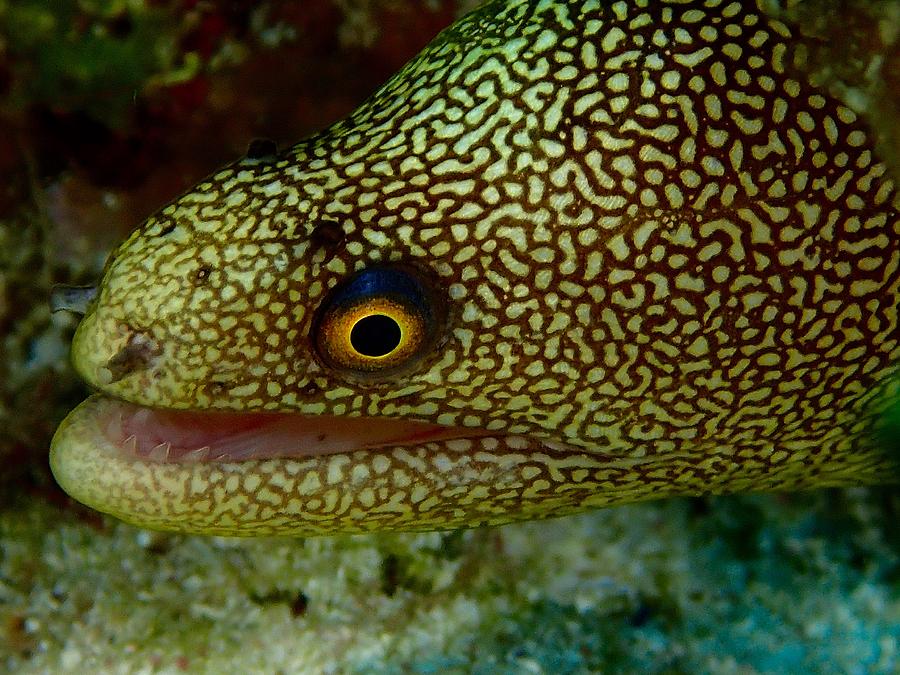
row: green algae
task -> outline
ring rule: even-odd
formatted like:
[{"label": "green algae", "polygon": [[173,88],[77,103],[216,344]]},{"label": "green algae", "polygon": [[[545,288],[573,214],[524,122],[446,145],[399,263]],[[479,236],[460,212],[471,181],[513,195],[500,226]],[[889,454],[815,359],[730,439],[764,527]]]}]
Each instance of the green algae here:
[{"label": "green algae", "polygon": [[0,1],[0,32],[7,40],[6,48],[12,59],[16,87],[8,98],[13,105],[38,102],[50,102],[57,107],[77,107],[100,119],[122,121],[133,104],[134,92],[139,91],[152,76],[170,71],[177,53],[177,23],[172,14],[142,3],[126,3],[119,0],[60,0],[50,3],[40,0]]},{"label": "green algae", "polygon": [[[900,403],[896,403],[887,409],[879,423],[877,432],[887,452],[891,454],[896,460],[898,473],[900,473]],[[898,372],[889,386],[896,390],[900,389],[900,372]]]}]

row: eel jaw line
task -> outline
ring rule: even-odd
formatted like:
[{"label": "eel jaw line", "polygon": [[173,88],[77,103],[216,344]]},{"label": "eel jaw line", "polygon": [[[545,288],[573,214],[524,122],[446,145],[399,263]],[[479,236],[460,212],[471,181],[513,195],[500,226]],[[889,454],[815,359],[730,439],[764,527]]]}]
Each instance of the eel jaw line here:
[{"label": "eel jaw line", "polygon": [[371,418],[347,418],[323,415],[311,416],[287,412],[245,412],[155,409],[100,396],[95,410],[96,422],[108,448],[117,450],[124,458],[153,462],[234,462],[264,459],[309,457],[385,447],[411,446],[433,441],[482,437],[491,433],[477,429],[445,426],[401,419]]},{"label": "eel jaw line", "polygon": [[[499,434],[480,429],[443,427],[404,420],[323,418],[287,414],[190,412],[152,409],[95,394],[70,413],[59,427],[51,443],[50,466],[59,485],[76,501],[137,526],[185,533],[242,536],[284,535],[303,536],[383,530],[434,530],[493,524],[574,512],[595,504],[595,481],[583,479],[598,472],[621,474],[623,462],[555,441],[514,434]],[[262,448],[258,435],[266,439],[267,455],[237,456],[249,448]],[[549,479],[556,477],[572,486],[555,492]],[[298,441],[296,430],[309,442]],[[574,471],[581,479],[567,478]]]}]

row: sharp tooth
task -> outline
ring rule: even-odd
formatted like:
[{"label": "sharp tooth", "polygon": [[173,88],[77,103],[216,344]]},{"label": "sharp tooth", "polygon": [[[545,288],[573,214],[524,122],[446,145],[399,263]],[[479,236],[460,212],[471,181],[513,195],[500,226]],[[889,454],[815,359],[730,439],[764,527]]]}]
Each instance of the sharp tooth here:
[{"label": "sharp tooth", "polygon": [[132,434],[122,441],[121,446],[124,453],[132,455],[137,455],[137,441],[136,436]]},{"label": "sharp tooth", "polygon": [[133,414],[132,419],[136,425],[141,425],[146,426],[148,422],[151,418],[152,414],[150,410],[141,408]]},{"label": "sharp tooth", "polygon": [[185,453],[182,457],[182,461],[189,462],[204,462],[208,457],[211,450],[210,446],[205,446]]},{"label": "sharp tooth", "polygon": [[168,459],[171,448],[171,442],[165,442],[157,445],[148,453],[147,457],[149,460],[163,462],[167,461]]},{"label": "sharp tooth", "polygon": [[123,435],[123,417],[120,412],[112,417],[107,428],[107,435],[111,438],[117,438]]}]

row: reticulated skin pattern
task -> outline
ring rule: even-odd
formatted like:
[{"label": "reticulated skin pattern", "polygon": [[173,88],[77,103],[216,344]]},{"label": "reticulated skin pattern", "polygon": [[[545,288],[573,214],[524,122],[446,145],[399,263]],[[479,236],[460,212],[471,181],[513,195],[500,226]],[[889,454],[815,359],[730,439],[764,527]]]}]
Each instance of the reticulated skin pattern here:
[{"label": "reticulated skin pattern", "polygon": [[[203,477],[237,502],[223,522],[217,503],[185,488],[138,515],[147,496],[186,479],[175,464],[139,470],[110,511],[135,522],[170,528],[178,509],[204,524],[193,529],[222,533],[317,532],[454,527],[557,514],[660,496],[896,481],[898,472],[875,427],[900,397],[900,220],[898,192],[859,115],[807,80],[797,37],[752,2],[495,0],[450,27],[350,117],[276,156],[241,160],[210,177],[152,217],[115,252],[106,269],[98,298],[78,329],[72,353],[79,372],[106,394],[157,407],[295,411],[310,415],[398,417],[491,431],[496,437],[299,460],[248,463],[227,486],[230,468],[202,464]],[[364,381],[324,365],[315,348],[316,316],[331,290],[359,270],[391,263],[414,267],[440,291],[434,302],[446,303],[447,326],[434,348],[396,379]],[[71,470],[81,477],[103,470],[99,464]]]}]

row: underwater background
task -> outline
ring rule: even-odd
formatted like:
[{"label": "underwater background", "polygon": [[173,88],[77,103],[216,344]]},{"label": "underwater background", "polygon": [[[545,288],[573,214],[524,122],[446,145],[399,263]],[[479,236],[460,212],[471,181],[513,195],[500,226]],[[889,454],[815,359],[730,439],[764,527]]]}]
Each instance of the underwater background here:
[{"label": "underwater background", "polygon": [[[107,253],[146,216],[212,170],[245,152],[250,139],[267,136],[283,147],[345,115],[461,12],[478,3],[447,0],[230,0],[0,0],[0,672],[33,673],[371,673],[899,673],[900,665],[900,499],[895,488],[832,490],[805,493],[668,500],[599,511],[576,517],[466,532],[297,539],[234,540],[161,534],[135,529],[73,503],[55,486],[46,463],[49,440],[60,419],[88,393],[68,365],[68,347],[77,319],[66,313],[51,314],[48,301],[51,285],[96,282]],[[820,41],[818,78],[857,109],[868,110],[895,171],[900,164],[900,0],[772,2],[769,8]]]}]

